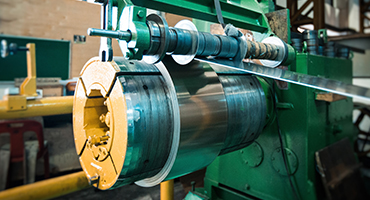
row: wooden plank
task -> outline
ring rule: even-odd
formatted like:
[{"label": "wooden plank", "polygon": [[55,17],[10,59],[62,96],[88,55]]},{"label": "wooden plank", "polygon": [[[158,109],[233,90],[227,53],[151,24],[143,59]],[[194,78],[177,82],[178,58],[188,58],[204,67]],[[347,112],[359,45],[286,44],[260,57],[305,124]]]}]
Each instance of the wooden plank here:
[{"label": "wooden plank", "polygon": [[165,13],[165,17],[168,25],[169,27],[173,27],[180,21],[186,19],[192,21],[192,18],[182,16],[169,13]]},{"label": "wooden plank", "polygon": [[329,102],[333,102],[338,101],[344,99],[348,98],[347,97],[342,95],[331,93],[318,93],[316,96],[316,100]]},{"label": "wooden plank", "polygon": [[276,34],[277,38],[278,37],[287,43],[288,43],[288,31],[290,27],[290,24],[288,24],[288,13],[287,9],[282,9],[280,10],[268,13],[265,14],[267,18],[272,31]]},{"label": "wooden plank", "polygon": [[[78,76],[83,66],[90,58],[98,55],[100,40],[99,38],[86,36],[86,43],[73,43],[73,39],[74,35],[87,35],[87,30],[89,27],[100,28],[100,6],[95,4],[73,0],[60,0],[56,1],[50,0],[38,0],[28,1],[18,0],[8,1],[0,0],[0,33],[4,34],[42,38],[71,40],[71,59],[70,78]],[[122,54],[116,41],[113,42],[114,56],[121,56]]]},{"label": "wooden plank", "polygon": [[349,140],[346,138],[320,150],[315,153],[315,157],[318,171],[321,176],[327,197],[329,200],[333,199],[337,200],[358,199],[369,199],[369,197],[367,196],[365,187],[361,179],[361,174],[359,169],[361,165],[356,160],[354,153],[353,148]]}]

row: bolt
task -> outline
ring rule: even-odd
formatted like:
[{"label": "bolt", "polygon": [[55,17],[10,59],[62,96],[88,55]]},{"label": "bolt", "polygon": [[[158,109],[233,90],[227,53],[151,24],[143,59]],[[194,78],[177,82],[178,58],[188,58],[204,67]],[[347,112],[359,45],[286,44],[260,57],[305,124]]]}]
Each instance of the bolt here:
[{"label": "bolt", "polygon": [[291,156],[291,152],[288,152],[288,156]]},{"label": "bolt", "polygon": [[280,152],[280,149],[277,149],[277,152]]},{"label": "bolt", "polygon": [[138,11],[137,15],[139,18],[143,18],[145,15],[144,11],[140,10],[141,11]]},{"label": "bolt", "polygon": [[240,153],[243,153],[243,150],[240,150]]},{"label": "bolt", "polygon": [[103,105],[104,103],[104,106],[107,106],[107,101],[104,101]]},{"label": "bolt", "polygon": [[276,169],[277,172],[280,172],[280,169]]},{"label": "bolt", "polygon": [[133,118],[134,116],[134,121],[137,122],[140,120],[141,116],[141,115],[140,111],[136,110],[135,109],[134,114]]},{"label": "bolt", "polygon": [[103,114],[101,115],[100,115],[99,119],[101,122],[102,123],[106,122],[105,121],[106,116]]},{"label": "bolt", "polygon": [[99,176],[97,175],[89,178],[89,183],[90,185],[97,184],[99,181]]},{"label": "bolt", "polygon": [[245,187],[246,190],[249,190],[250,189],[250,185],[248,184],[246,184]]},{"label": "bolt", "polygon": [[248,164],[248,161],[245,161],[245,164]]},{"label": "bolt", "polygon": [[88,141],[89,146],[91,149],[92,145],[93,145],[97,146],[102,144],[109,139],[109,135],[105,135],[103,136],[98,137],[96,136],[89,136]]},{"label": "bolt", "polygon": [[[100,142],[104,142],[108,140],[109,139],[109,135],[105,135],[100,137]],[[109,133],[109,132],[110,131],[106,132]]]},{"label": "bolt", "polygon": [[271,160],[275,160],[275,157],[271,157]]}]

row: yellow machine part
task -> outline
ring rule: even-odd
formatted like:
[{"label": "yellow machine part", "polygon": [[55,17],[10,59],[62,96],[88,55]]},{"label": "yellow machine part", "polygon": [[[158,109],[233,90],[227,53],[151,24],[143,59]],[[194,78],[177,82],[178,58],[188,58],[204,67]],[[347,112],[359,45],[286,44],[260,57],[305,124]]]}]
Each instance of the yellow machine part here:
[{"label": "yellow machine part", "polygon": [[117,180],[122,169],[125,157],[127,145],[127,134],[126,104],[121,102],[124,100],[123,87],[119,84],[114,84],[116,73],[119,69],[115,62],[100,62],[97,57],[91,59],[85,64],[76,87],[75,96],[73,104],[74,110],[73,109],[74,132],[75,142],[77,153],[80,157],[80,162],[85,173],[90,180],[91,184],[100,189],[105,190],[114,185]]},{"label": "yellow machine part", "polygon": [[[154,65],[139,61],[129,61],[121,57],[117,57],[111,62],[102,62],[96,57],[91,59],[85,64],[76,87],[73,105],[73,120],[76,151],[79,156],[81,165],[92,185],[102,190],[112,189],[128,184],[135,183],[144,187],[151,187],[165,180],[173,179],[205,167],[213,161],[218,155],[233,151],[250,144],[259,134],[264,125],[265,113],[265,101],[262,89],[256,77],[246,76],[226,76],[217,74],[209,64],[199,61],[194,61],[185,66],[180,66],[169,57],[162,62]],[[237,112],[241,106],[247,107],[243,113]]]},{"label": "yellow machine part", "polygon": [[0,199],[13,200],[36,200],[50,199],[70,193],[83,189],[88,188],[89,184],[88,180],[83,172],[77,172],[75,173],[55,178],[49,179],[42,181],[13,188],[0,192]]},{"label": "yellow machine part", "polygon": [[[19,110],[8,109],[9,105],[9,101],[12,99],[6,99],[0,102],[0,119],[12,119],[39,116],[55,115],[62,114],[67,114],[72,112],[73,96],[66,96],[62,97],[47,97],[33,100],[29,100],[25,101],[26,108]],[[13,96],[6,96],[6,97],[11,97],[25,99],[24,96],[17,95]]]}]

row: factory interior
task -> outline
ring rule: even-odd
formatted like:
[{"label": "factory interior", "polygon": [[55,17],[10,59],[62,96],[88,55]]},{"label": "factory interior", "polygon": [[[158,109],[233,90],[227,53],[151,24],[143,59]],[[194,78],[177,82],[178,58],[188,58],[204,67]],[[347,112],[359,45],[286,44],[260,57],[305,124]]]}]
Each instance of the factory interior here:
[{"label": "factory interior", "polygon": [[179,200],[370,200],[370,0],[57,0],[0,0],[0,200],[80,199]]}]

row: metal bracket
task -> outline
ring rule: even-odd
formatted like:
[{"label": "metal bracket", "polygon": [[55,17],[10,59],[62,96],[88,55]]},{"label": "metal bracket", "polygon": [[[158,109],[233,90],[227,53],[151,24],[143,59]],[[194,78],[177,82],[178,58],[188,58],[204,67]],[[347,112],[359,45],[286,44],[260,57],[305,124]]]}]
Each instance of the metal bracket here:
[{"label": "metal bracket", "polygon": [[[108,30],[112,30],[112,0],[108,0],[102,4],[101,11],[101,29]],[[111,38],[105,37],[101,37],[100,45],[99,56],[102,62],[112,61],[113,57],[112,40]]]},{"label": "metal bracket", "polygon": [[29,96],[35,97],[38,96],[36,90],[36,59],[35,44],[33,43],[28,43],[27,46],[28,51],[27,52],[27,77],[23,82],[20,87],[20,95]]},{"label": "metal bracket", "polygon": [[3,100],[6,102],[6,111],[12,111],[27,110],[27,99],[35,99],[38,95],[36,89],[36,58],[35,43],[28,43],[26,47],[19,47],[15,44],[11,44],[12,48],[7,48],[7,42],[2,40],[2,49],[6,52],[3,52],[4,56],[11,55],[19,51],[27,51],[27,78],[23,82],[20,87],[19,95],[10,94],[3,96]]},{"label": "metal bracket", "polygon": [[327,34],[327,30],[325,29],[321,29],[319,30],[318,31],[318,38],[323,40],[323,43],[327,43],[327,38],[328,38]]}]

